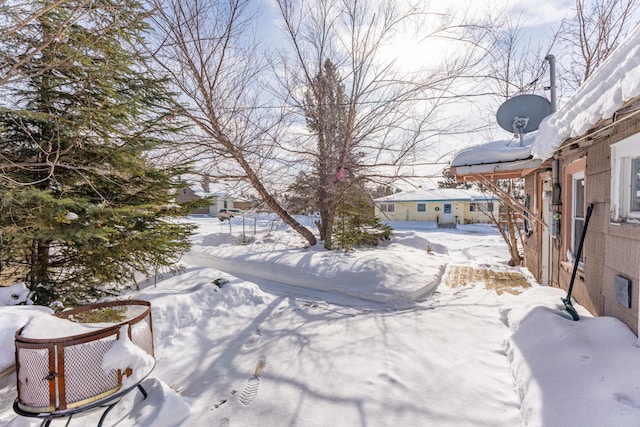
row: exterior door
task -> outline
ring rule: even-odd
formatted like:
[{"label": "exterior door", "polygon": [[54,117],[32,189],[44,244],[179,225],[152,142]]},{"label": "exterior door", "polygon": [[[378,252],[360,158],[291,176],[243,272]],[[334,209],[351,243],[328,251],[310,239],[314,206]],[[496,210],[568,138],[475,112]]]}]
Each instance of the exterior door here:
[{"label": "exterior door", "polygon": [[541,237],[541,266],[540,281],[542,285],[550,285],[551,269],[551,239],[548,225],[551,220],[550,218],[551,210],[551,197],[552,187],[549,178],[543,180],[541,187],[542,191],[541,197],[542,203],[542,219],[547,222],[547,225],[540,226],[542,230]]},{"label": "exterior door", "polygon": [[453,218],[452,205],[451,203],[444,203],[443,206],[443,211],[442,222],[445,223],[449,223],[453,222]]}]

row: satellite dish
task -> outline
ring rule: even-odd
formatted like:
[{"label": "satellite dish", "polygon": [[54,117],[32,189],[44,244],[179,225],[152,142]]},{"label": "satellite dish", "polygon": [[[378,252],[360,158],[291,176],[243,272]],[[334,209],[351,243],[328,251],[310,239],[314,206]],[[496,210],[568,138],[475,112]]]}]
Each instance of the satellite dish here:
[{"label": "satellite dish", "polygon": [[523,134],[537,130],[541,122],[544,118],[552,113],[552,105],[546,98],[536,95],[526,94],[513,97],[504,102],[497,110],[496,117],[498,124],[504,129],[519,135],[522,143]]}]

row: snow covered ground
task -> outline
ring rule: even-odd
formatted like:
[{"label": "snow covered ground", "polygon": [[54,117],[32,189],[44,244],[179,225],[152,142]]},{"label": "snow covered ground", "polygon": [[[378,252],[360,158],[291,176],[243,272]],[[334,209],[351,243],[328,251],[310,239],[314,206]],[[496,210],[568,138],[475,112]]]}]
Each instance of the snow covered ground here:
[{"label": "snow covered ground", "polygon": [[[508,251],[495,230],[488,225],[464,225],[455,230],[440,230],[430,223],[392,223],[396,231],[391,242],[379,248],[342,253],[307,247],[297,235],[272,217],[234,219],[231,225],[213,218],[189,218],[200,225],[192,250],[183,257],[184,273],[143,283],[143,290],[123,296],[152,302],[157,367],[143,383],[150,394],[144,402],[137,392],[128,394],[109,414],[104,425],[162,427],[179,426],[301,426],[559,426],[640,426],[640,352],[635,335],[623,324],[613,318],[592,318],[580,306],[581,320],[574,323],[563,309],[559,289],[535,286],[516,296],[485,289],[481,282],[451,288],[440,282],[450,266],[458,265],[507,271]],[[12,362],[14,330],[32,317],[50,316],[47,309],[24,306],[1,306],[0,311],[0,373]],[[38,420],[16,416],[11,407],[16,395],[15,374],[0,379],[0,425],[25,427],[40,425]],[[71,420],[71,426],[97,425],[99,412]],[[1,290],[0,305],[19,301],[24,295],[13,298]],[[244,230],[246,244],[236,244]],[[60,427],[67,421],[58,419],[51,424]]]}]

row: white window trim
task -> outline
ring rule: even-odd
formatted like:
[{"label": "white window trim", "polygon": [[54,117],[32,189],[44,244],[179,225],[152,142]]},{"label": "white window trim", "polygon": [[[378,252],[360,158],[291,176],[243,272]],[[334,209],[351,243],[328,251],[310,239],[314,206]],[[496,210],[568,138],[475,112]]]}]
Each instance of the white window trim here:
[{"label": "white window trim", "polygon": [[[577,188],[577,181],[585,179],[585,173],[582,171],[571,175],[572,182],[571,211],[571,243],[569,247],[575,260],[578,247],[574,247],[576,240],[576,229],[575,225],[577,206],[576,200]],[[583,205],[582,209],[583,215],[582,220],[584,225],[586,211],[583,200]],[[586,198],[586,192],[583,192],[583,198]],[[582,261],[580,261],[580,265],[582,265]]]},{"label": "white window trim", "polygon": [[[416,212],[419,213],[426,213],[427,211],[427,204],[424,202],[417,202],[416,205]],[[418,207],[420,205],[424,205],[424,210],[419,210]]]},{"label": "white window trim", "polygon": [[611,146],[611,217],[612,221],[619,222],[629,218],[630,219],[640,220],[640,212],[630,212],[631,178],[631,161],[633,158],[640,157],[640,134],[635,134]]}]

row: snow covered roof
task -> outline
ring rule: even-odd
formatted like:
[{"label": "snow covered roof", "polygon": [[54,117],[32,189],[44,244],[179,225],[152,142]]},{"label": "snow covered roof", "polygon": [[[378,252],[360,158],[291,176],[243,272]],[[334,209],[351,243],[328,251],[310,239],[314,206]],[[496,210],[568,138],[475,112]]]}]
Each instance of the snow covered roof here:
[{"label": "snow covered roof", "polygon": [[519,139],[494,141],[465,148],[457,152],[454,156],[451,162],[451,166],[454,170],[455,176],[463,176],[476,174],[487,175],[485,174],[500,175],[504,177],[520,176],[521,171],[539,167],[542,161],[532,159],[531,151],[535,136],[535,132],[525,135],[521,144]]},{"label": "snow covered roof", "polygon": [[198,196],[202,198],[214,196],[219,197],[226,197],[230,195],[222,188],[212,189],[208,192],[204,190],[202,184],[198,183],[191,183],[187,186]]},{"label": "snow covered roof", "polygon": [[206,179],[199,175],[191,174],[185,174],[180,177],[181,181],[185,183],[197,196],[202,198],[215,196],[216,197],[227,197],[231,196],[230,186],[226,183],[212,180],[208,180],[208,192],[204,189]]},{"label": "snow covered roof", "polygon": [[485,200],[498,200],[494,197],[490,196],[478,191],[462,189],[439,188],[433,189],[421,189],[406,191],[375,199],[376,202],[409,202],[418,201],[422,202],[431,201],[452,201],[456,200],[460,201]]},{"label": "snow covered roof", "polygon": [[628,101],[640,95],[640,26],[637,26],[603,64],[599,66],[584,84],[553,114],[543,119],[537,132],[526,135],[521,147],[517,141],[495,141],[462,149],[453,158],[451,166],[456,168],[456,174],[500,172],[512,169],[528,169],[540,164],[551,157],[556,149],[567,139],[583,135],[600,120],[609,118]]},{"label": "snow covered roof", "polygon": [[535,134],[532,133],[524,137],[521,145],[519,139],[511,140],[500,140],[472,146],[462,149],[455,154],[451,162],[451,167],[467,166],[508,162],[530,159],[532,146]]},{"label": "snow covered roof", "polygon": [[640,95],[640,26],[637,26],[615,50],[604,63],[599,66],[589,78],[564,104],[557,112],[543,120],[536,135],[532,150],[533,158],[545,160],[551,157],[553,153],[566,139],[583,135],[600,120],[611,118],[616,111],[627,101]]}]

